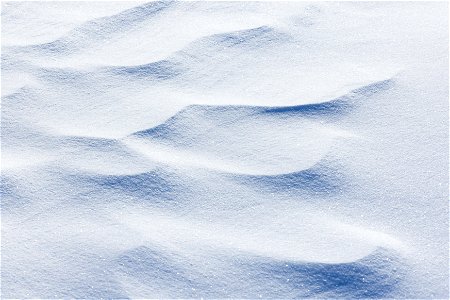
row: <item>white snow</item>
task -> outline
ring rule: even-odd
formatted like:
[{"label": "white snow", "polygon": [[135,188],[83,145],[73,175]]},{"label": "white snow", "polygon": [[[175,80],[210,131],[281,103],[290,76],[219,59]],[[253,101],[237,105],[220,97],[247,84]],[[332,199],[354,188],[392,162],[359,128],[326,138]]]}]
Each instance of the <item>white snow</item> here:
[{"label": "white snow", "polygon": [[6,2],[2,3],[2,82],[1,213],[2,237],[1,298],[448,298],[449,261],[448,246],[448,4],[442,2]]}]

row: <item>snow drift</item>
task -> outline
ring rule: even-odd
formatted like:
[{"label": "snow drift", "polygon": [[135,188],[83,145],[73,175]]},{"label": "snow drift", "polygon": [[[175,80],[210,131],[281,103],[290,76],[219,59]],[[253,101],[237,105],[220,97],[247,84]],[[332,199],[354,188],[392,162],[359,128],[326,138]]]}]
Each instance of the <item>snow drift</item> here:
[{"label": "snow drift", "polygon": [[257,2],[162,2],[141,3],[125,2],[6,2],[2,4],[2,188],[2,264],[1,269],[2,297],[7,298],[437,298],[448,298],[448,7],[447,3]]}]

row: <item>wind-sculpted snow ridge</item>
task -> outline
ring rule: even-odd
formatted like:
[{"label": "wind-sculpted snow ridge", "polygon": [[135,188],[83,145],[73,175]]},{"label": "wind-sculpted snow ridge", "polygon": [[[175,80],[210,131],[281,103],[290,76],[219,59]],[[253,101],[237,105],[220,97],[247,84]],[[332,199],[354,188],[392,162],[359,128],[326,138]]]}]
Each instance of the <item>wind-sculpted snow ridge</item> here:
[{"label": "wind-sculpted snow ridge", "polygon": [[[331,290],[339,289],[346,298],[376,298],[386,297],[390,292],[398,287],[403,274],[399,268],[396,278],[389,277],[383,278],[385,274],[395,269],[398,262],[387,255],[377,267],[373,269],[367,266],[372,264],[385,254],[381,251],[361,261],[336,265],[318,264],[304,264],[300,263],[288,264],[256,258],[246,258],[247,261],[252,261],[246,267],[247,274],[237,275],[230,271],[220,276],[214,276],[210,273],[194,272],[179,267],[177,262],[160,252],[144,247],[139,247],[128,252],[117,258],[118,269],[129,282],[128,287],[145,289],[146,293],[158,295],[162,297],[166,295],[162,287],[166,281],[176,280],[183,283],[173,297],[182,297],[186,296],[194,298],[202,295],[206,297],[237,298],[263,298],[270,297],[274,292],[281,297],[286,298],[328,297]],[[156,279],[152,276],[151,269],[160,269],[166,271]],[[309,288],[302,288],[305,277],[310,282]],[[228,288],[230,277],[233,285],[239,287],[232,290]],[[269,282],[266,278],[276,276],[275,282]],[[209,291],[205,294],[198,291]],[[146,282],[151,282],[150,287]]]},{"label": "wind-sculpted snow ridge", "polygon": [[269,299],[328,298],[448,298],[448,18],[445,3],[209,2],[156,1],[145,3],[10,2],[2,5],[1,211],[1,298],[147,299],[152,298],[264,298]]},{"label": "wind-sculpted snow ridge", "polygon": [[[155,1],[141,4],[116,14],[91,20],[80,24],[65,34],[50,42],[30,45],[10,46],[12,50],[42,65],[64,66],[105,65],[129,64],[136,65],[150,61],[156,61],[162,59],[198,38],[221,32],[245,29],[263,25],[272,19],[267,11],[259,11],[251,4],[246,5],[221,3],[211,4],[209,8],[196,2]],[[177,19],[177,24],[160,27],[159,24],[173,21],[173,19]],[[175,37],[170,40],[166,36]],[[203,26],[208,22],[210,26]],[[157,43],[161,47],[154,47]]]},{"label": "wind-sculpted snow ridge", "polygon": [[41,51],[47,54],[67,55],[68,53],[77,51],[87,47],[95,46],[95,44],[101,44],[115,36],[120,36],[127,32],[129,29],[137,26],[150,18],[153,18],[166,9],[174,2],[168,1],[158,1],[144,4],[140,6],[134,7],[115,15],[101,18],[93,21],[89,21],[77,28],[71,31],[65,36],[51,42],[39,45],[35,45],[31,46],[31,50],[37,51]]},{"label": "wind-sculpted snow ridge", "polygon": [[294,172],[310,168],[318,162],[326,155],[336,139],[356,137],[352,132],[340,129],[333,124],[336,118],[343,118],[348,110],[360,101],[369,101],[371,95],[381,92],[393,86],[393,80],[385,80],[355,90],[348,94],[328,102],[290,107],[269,108],[265,107],[207,106],[191,106],[176,115],[163,124],[151,129],[138,132],[124,139],[124,143],[129,147],[156,161],[181,166],[206,168],[226,172],[257,175],[262,174],[272,175]]}]

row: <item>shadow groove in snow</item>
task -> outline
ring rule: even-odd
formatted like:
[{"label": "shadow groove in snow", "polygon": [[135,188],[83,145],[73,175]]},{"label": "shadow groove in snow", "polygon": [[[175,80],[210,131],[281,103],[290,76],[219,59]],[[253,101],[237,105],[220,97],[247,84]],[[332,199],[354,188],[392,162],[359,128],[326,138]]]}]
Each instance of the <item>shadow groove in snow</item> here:
[{"label": "shadow groove in snow", "polygon": [[211,58],[227,57],[236,55],[235,50],[249,52],[258,52],[275,47],[279,47],[293,39],[289,34],[275,28],[267,26],[260,26],[260,27],[217,34],[206,36],[190,42],[187,46],[173,53],[168,59],[188,66],[194,70],[198,67],[203,68],[202,62],[210,63]]},{"label": "shadow groove in snow", "polygon": [[160,61],[143,65],[134,66],[126,67],[120,67],[110,68],[109,71],[116,75],[128,76],[148,78],[148,77],[156,79],[170,79],[175,77],[181,74],[181,70],[176,64],[166,60],[162,60]]},{"label": "shadow groove in snow", "polygon": [[251,29],[214,35],[209,37],[206,37],[205,40],[209,41],[213,44],[218,44],[228,48],[229,47],[239,46],[255,48],[257,47],[266,46],[272,43],[278,43],[281,41],[285,41],[288,39],[289,35],[278,31],[268,26],[263,26]]},{"label": "shadow groove in snow", "polygon": [[2,174],[0,177],[1,184],[0,185],[0,191],[1,207],[3,214],[10,210],[23,208],[23,207],[32,202],[31,198],[21,192],[20,181],[13,177]]},{"label": "shadow groove in snow", "polygon": [[[331,119],[332,120],[346,115],[351,112],[353,108],[357,106],[363,101],[378,93],[391,89],[395,83],[393,79],[387,79],[361,87],[337,98],[319,103],[315,103],[292,106],[279,106],[275,107],[261,106],[231,105],[190,105],[181,110],[164,122],[154,127],[136,132],[129,136],[159,138],[171,136],[175,137],[177,133],[184,134],[178,127],[193,126],[187,122],[193,121],[196,118],[207,118],[213,120],[215,119],[211,116],[215,116],[216,123],[223,124],[229,124],[252,115],[271,115],[279,117],[286,116],[293,116],[315,118]],[[216,121],[222,119],[219,123]]]},{"label": "shadow groove in snow", "polygon": [[283,113],[292,114],[296,114],[313,117],[314,116],[333,116],[335,117],[347,114],[355,105],[358,105],[358,100],[365,99],[373,95],[389,89],[394,85],[394,81],[391,79],[376,82],[351,91],[351,92],[338,98],[326,102],[309,104],[295,106],[275,107],[262,109],[262,113],[269,113],[278,114]]},{"label": "shadow groove in snow", "polygon": [[402,283],[406,278],[406,273],[404,269],[404,264],[396,253],[381,248],[370,255],[357,261],[349,263],[326,264],[322,263],[291,263],[287,262],[257,263],[252,263],[250,267],[255,276],[264,278],[269,277],[276,279],[281,283],[285,284],[295,292],[294,298],[378,298],[385,298],[394,295],[396,291],[400,289]]},{"label": "shadow groove in snow", "polygon": [[312,168],[296,172],[278,175],[233,175],[232,178],[242,184],[256,188],[261,191],[272,193],[289,193],[293,192],[298,193],[307,193],[311,195],[317,195],[321,196],[328,195],[333,195],[342,193],[346,186],[345,176],[338,170],[320,165]]},{"label": "shadow groove in snow", "polygon": [[[403,263],[396,253],[381,249],[362,259],[355,262],[330,264],[320,263],[292,263],[288,261],[269,260],[265,258],[242,256],[226,257],[218,258],[218,254],[211,253],[210,261],[221,260],[219,273],[215,266],[196,271],[191,269],[190,262],[163,253],[146,246],[141,246],[122,253],[114,262],[117,272],[138,281],[148,289],[140,297],[153,297],[159,292],[158,288],[164,287],[166,295],[173,297],[277,298],[293,299],[300,298],[382,298],[395,296],[406,278],[406,274]],[[244,272],[234,273],[235,267]]]},{"label": "shadow groove in snow", "polygon": [[[176,136],[180,138],[185,133],[185,129],[189,127],[189,132],[210,130],[224,124],[230,124],[241,119],[254,114],[258,107],[248,106],[231,105],[225,106],[203,105],[189,105],[178,112],[162,123],[154,127],[136,132],[129,136],[157,138],[167,138],[171,135],[173,140]],[[210,126],[206,129],[204,128],[200,128],[195,120],[208,121]]]},{"label": "shadow groove in snow", "polygon": [[161,197],[170,193],[175,189],[176,185],[168,180],[157,172],[149,172],[145,173],[128,175],[99,175],[87,177],[83,179],[100,188],[108,190],[115,190],[119,192],[139,197],[139,198],[144,199],[151,197]]}]

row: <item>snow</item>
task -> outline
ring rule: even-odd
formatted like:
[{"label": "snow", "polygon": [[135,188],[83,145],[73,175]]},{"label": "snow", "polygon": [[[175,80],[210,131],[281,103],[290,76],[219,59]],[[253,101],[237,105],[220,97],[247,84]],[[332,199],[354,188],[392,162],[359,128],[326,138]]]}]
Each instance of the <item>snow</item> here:
[{"label": "snow", "polygon": [[2,241],[1,298],[437,298],[449,298],[448,207],[448,4],[443,2],[164,2],[2,2],[2,87],[1,208]]}]

